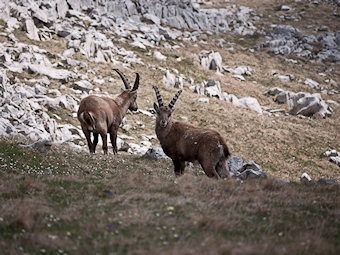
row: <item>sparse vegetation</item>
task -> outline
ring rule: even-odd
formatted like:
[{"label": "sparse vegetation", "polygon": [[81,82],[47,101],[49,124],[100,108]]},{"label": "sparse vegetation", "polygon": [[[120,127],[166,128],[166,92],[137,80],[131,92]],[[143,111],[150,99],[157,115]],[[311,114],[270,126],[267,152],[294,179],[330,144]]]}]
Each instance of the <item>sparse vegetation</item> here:
[{"label": "sparse vegetation", "polygon": [[19,148],[16,140],[2,139],[0,157],[1,161],[0,168],[0,244],[3,254],[18,254],[22,252],[33,254],[74,254],[93,253],[108,254],[112,253],[125,254],[145,253],[152,254],[221,254],[225,253],[250,254],[336,254],[340,248],[340,219],[338,210],[340,203],[340,190],[338,185],[326,186],[304,185],[293,183],[283,185],[271,178],[265,180],[242,183],[231,180],[211,180],[196,168],[187,168],[184,176],[175,179],[170,161],[158,160],[122,155],[116,157],[96,155],[80,155],[64,149],[51,150],[45,154]]}]

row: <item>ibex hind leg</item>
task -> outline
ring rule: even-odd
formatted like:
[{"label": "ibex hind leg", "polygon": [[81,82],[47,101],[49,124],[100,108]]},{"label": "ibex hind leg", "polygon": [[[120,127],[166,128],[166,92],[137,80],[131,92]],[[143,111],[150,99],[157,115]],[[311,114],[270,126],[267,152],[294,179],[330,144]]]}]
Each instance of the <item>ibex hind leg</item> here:
[{"label": "ibex hind leg", "polygon": [[96,147],[98,143],[98,138],[99,134],[97,133],[93,133],[94,138],[93,142],[93,146],[92,147],[93,153],[95,153]]},{"label": "ibex hind leg", "polygon": [[86,127],[82,127],[83,132],[86,138],[88,145],[88,146],[90,153],[94,153],[93,146],[93,144],[91,140],[91,133]]},{"label": "ibex hind leg", "polygon": [[222,156],[218,162],[217,161],[216,168],[215,166],[216,171],[221,178],[228,178],[229,176],[229,172],[227,167],[225,158],[223,157]]},{"label": "ibex hind leg", "polygon": [[210,159],[205,159],[207,160],[202,160],[200,163],[204,171],[208,177],[213,177],[217,179],[219,179],[219,176],[217,172],[216,171],[215,166]]}]

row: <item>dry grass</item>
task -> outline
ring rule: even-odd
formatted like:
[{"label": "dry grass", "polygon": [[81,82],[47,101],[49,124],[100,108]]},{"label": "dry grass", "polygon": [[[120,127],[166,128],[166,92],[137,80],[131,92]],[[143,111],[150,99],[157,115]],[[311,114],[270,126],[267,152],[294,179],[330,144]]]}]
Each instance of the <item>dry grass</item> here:
[{"label": "dry grass", "polygon": [[[261,181],[249,181],[242,184],[232,180],[211,180],[196,168],[187,168],[186,174],[178,179],[174,177],[171,162],[166,160],[152,160],[147,158],[124,155],[113,156],[82,155],[60,148],[55,148],[44,154],[18,147],[16,140],[2,139],[0,143],[0,218],[0,247],[4,254],[18,254],[23,252],[33,254],[45,253],[90,254],[96,253],[105,254],[288,254],[335,254],[340,251],[339,185],[331,186],[302,185],[294,183],[283,185],[271,178]],[[51,168],[52,174],[48,173],[47,168]]]}]

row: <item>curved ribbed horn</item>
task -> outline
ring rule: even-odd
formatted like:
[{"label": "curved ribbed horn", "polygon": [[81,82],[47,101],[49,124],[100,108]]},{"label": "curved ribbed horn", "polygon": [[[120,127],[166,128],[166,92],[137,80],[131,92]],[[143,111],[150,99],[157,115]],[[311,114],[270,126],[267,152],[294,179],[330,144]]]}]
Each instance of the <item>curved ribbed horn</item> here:
[{"label": "curved ribbed horn", "polygon": [[136,74],[136,77],[134,85],[132,89],[132,91],[134,91],[138,89],[139,85],[139,80],[140,76],[138,72],[134,73]]},{"label": "curved ribbed horn", "polygon": [[117,72],[121,78],[124,84],[126,89],[130,89],[131,88],[129,83],[125,76],[124,75],[121,71],[117,69],[112,69]]},{"label": "curved ribbed horn", "polygon": [[182,92],[182,90],[179,90],[169,104],[168,108],[169,107],[171,109],[172,109],[178,98]]},{"label": "curved ribbed horn", "polygon": [[163,103],[162,98],[158,89],[157,86],[153,86],[153,88],[155,91],[159,107],[162,107],[163,105]]}]

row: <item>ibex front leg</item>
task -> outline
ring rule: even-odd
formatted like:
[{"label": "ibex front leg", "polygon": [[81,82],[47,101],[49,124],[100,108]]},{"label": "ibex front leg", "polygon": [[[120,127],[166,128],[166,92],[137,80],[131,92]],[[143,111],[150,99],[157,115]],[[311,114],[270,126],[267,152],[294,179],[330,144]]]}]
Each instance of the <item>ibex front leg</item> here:
[{"label": "ibex front leg", "polygon": [[117,144],[117,130],[116,130],[113,128],[110,132],[110,138],[113,149],[113,153],[116,154],[118,153]]},{"label": "ibex front leg", "polygon": [[106,132],[102,132],[100,133],[103,143],[103,148],[102,146],[104,154],[107,154],[108,152],[107,138],[107,134]]},{"label": "ibex front leg", "polygon": [[173,162],[175,169],[174,169],[176,177],[177,176],[181,176],[184,172],[185,165],[185,161],[182,161],[178,159],[173,159]]}]

